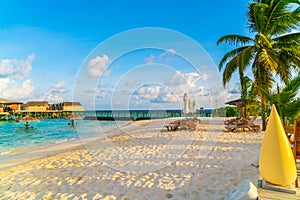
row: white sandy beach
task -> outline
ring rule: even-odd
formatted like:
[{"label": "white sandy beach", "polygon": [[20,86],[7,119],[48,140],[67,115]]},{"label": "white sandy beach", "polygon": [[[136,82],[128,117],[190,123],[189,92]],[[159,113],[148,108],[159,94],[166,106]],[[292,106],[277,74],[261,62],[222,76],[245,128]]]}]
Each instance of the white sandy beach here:
[{"label": "white sandy beach", "polygon": [[[211,122],[209,118],[202,118],[203,126],[197,131],[180,130],[175,132],[167,132],[163,125],[163,120],[136,122],[131,126],[113,131],[111,136],[84,141],[85,146],[73,143],[65,146],[58,146],[55,152],[50,150],[48,155],[45,151],[35,154],[34,160],[25,159],[16,163],[14,167],[7,167],[0,172],[0,199],[112,199],[131,199],[220,199],[241,182],[248,178],[256,185],[259,174],[258,168],[252,166],[258,156],[264,133],[242,132],[235,133],[227,132],[222,132],[223,126],[223,119],[215,119]],[[5,167],[5,162],[0,164]]]}]

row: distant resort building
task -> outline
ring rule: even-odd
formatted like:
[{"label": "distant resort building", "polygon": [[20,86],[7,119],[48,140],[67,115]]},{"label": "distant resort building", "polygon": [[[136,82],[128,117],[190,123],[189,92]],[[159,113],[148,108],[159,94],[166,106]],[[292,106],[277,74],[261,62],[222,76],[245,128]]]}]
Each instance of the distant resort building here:
[{"label": "distant resort building", "polygon": [[19,102],[2,98],[0,98],[0,113],[4,114],[24,112],[81,112],[85,111],[84,107],[82,106],[80,102],[64,102],[52,104],[49,104],[48,101],[29,101],[26,103]]},{"label": "distant resort building", "polygon": [[28,101],[27,103],[23,105],[23,109],[22,110],[34,112],[46,111],[49,110],[49,106],[47,101]]},{"label": "distant resort building", "polygon": [[2,98],[0,98],[0,113],[7,112],[13,112],[20,111],[21,109],[21,105],[23,104],[22,102],[18,102]]},{"label": "distant resort building", "polygon": [[61,102],[63,103],[49,104],[49,108],[50,110],[65,111],[71,111],[69,112],[78,111],[85,111],[83,106],[82,106],[80,102]]}]

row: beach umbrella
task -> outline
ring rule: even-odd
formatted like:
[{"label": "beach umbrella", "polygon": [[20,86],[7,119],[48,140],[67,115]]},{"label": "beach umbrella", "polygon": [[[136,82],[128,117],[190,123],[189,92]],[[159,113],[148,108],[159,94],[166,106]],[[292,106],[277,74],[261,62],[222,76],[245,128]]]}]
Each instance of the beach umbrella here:
[{"label": "beach umbrella", "polygon": [[225,103],[226,104],[235,106],[239,106],[243,103],[242,100],[243,99],[235,99],[237,100],[233,100]]},{"label": "beach umbrella", "polygon": [[184,106],[183,113],[187,115],[189,112],[189,106],[187,93],[184,93],[183,102],[184,100]]},{"label": "beach umbrella", "polygon": [[237,112],[239,109],[242,113],[241,109],[243,109],[241,107],[243,103],[242,99],[241,98],[239,99],[233,100],[225,103],[225,104],[233,106],[236,106],[236,114],[237,116],[236,117],[238,118],[238,112]]},{"label": "beach umbrella", "polygon": [[32,117],[28,115],[26,115],[26,116],[20,119],[19,122],[26,122],[25,126],[26,126],[27,129],[30,124],[28,123],[30,122],[40,122],[40,120],[36,118]]}]

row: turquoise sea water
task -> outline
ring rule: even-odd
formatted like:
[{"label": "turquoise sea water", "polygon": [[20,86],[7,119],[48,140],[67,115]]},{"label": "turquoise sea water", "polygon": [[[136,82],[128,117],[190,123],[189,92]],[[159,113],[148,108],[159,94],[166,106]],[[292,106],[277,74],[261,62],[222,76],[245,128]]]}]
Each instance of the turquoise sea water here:
[{"label": "turquoise sea water", "polygon": [[116,124],[112,121],[98,121],[98,124],[94,121],[82,120],[76,120],[77,125],[75,126],[68,125],[69,121],[63,119],[59,119],[55,120],[51,119],[52,120],[42,120],[39,122],[34,122],[30,123],[34,128],[25,129],[25,123],[12,121],[0,121],[0,155],[8,153],[14,151],[26,148],[30,148],[34,147],[48,144],[52,144],[66,141],[78,139],[79,135],[76,126],[91,131],[86,131],[84,137],[89,137],[88,134],[93,135],[102,133],[101,129],[110,127]]}]

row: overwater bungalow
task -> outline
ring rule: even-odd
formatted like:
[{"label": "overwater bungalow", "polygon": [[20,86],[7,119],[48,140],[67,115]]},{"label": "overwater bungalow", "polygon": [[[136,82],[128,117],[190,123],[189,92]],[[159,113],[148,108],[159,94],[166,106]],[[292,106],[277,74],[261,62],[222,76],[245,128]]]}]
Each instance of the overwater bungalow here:
[{"label": "overwater bungalow", "polygon": [[60,102],[62,103],[50,104],[49,103],[49,108],[50,110],[63,111],[71,112],[78,111],[85,111],[84,107],[82,106],[80,102]]},{"label": "overwater bungalow", "polygon": [[0,113],[6,112],[10,112],[10,111],[14,112],[22,110],[21,109],[21,105],[24,103],[20,102],[17,102],[15,101],[2,98],[0,98]]},{"label": "overwater bungalow", "polygon": [[25,110],[31,112],[36,112],[45,111],[49,110],[49,106],[47,101],[28,101],[27,103],[23,105],[23,109],[21,110]]}]

